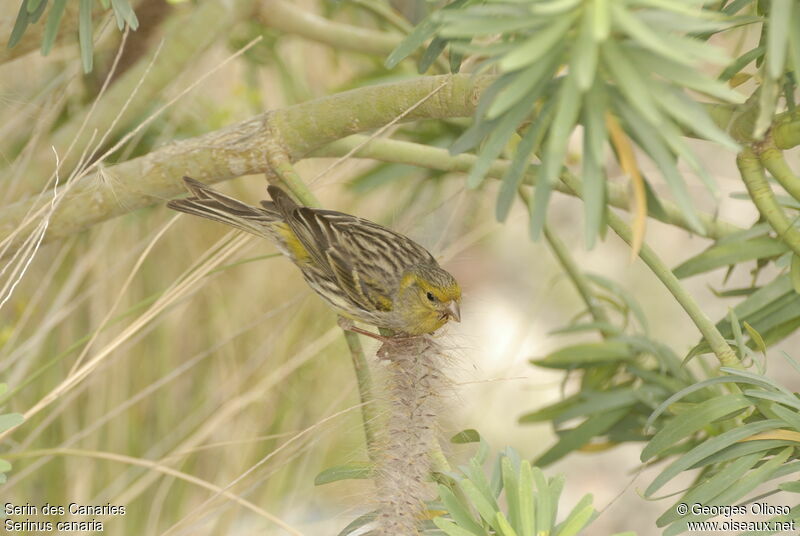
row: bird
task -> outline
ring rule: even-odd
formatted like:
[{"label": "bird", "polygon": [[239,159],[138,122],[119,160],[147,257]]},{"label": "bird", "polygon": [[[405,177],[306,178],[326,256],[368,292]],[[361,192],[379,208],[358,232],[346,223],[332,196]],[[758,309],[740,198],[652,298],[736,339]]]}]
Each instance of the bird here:
[{"label": "bird", "polygon": [[456,279],[439,265],[433,255],[422,246],[408,237],[371,221],[345,213],[298,205],[281,187],[269,185],[267,189],[271,200],[261,201],[261,207],[251,206],[221,193],[203,183],[189,177],[182,178],[191,196],[167,202],[167,206],[174,210],[220,222],[269,240],[299,268],[307,284],[345,321],[339,321],[343,328],[386,341],[387,337],[354,327],[355,321],[387,330],[395,337],[415,337],[433,333],[451,320],[461,322],[461,289]]}]

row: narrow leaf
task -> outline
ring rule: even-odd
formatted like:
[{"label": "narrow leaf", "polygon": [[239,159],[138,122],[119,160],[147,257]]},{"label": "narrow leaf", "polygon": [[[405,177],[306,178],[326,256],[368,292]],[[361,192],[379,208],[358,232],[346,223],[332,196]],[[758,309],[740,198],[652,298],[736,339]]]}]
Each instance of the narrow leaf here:
[{"label": "narrow leaf", "polygon": [[84,73],[90,73],[93,67],[93,50],[92,11],[92,0],[80,0],[79,7],[79,40],[81,57]]},{"label": "narrow leaf", "polygon": [[59,26],[68,0],[54,0],[53,5],[48,15],[45,25],[43,36],[41,52],[43,56],[48,55],[51,50],[57,36]]}]

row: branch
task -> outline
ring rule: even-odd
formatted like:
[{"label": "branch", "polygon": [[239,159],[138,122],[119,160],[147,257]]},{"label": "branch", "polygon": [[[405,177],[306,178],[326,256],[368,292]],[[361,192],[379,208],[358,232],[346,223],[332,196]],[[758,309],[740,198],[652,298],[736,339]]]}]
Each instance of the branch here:
[{"label": "branch", "polygon": [[800,256],[800,233],[785,214],[778,203],[774,193],[766,178],[763,167],[756,150],[746,147],[737,157],[737,164],[743,181],[753,202],[756,206],[759,212],[775,231],[779,239],[785,243],[796,255]]},{"label": "branch", "polygon": [[[214,183],[243,175],[270,172],[264,148],[277,140],[292,161],[297,161],[315,149],[347,135],[380,127],[415,107],[403,120],[435,119],[470,116],[474,111],[481,92],[493,79],[466,75],[423,77],[396,83],[360,88],[260,115],[199,137],[172,143],[145,155],[108,168],[101,168],[58,192],[60,199],[50,221],[45,241],[64,238],[98,223],[143,207],[159,203],[183,192],[180,176],[190,175],[206,182]],[[7,253],[13,253],[37,222],[36,218],[26,216],[51,203],[52,193],[26,199],[6,207],[0,215],[0,249],[8,240],[13,242]],[[419,102],[444,83],[443,87],[432,97]]]},{"label": "branch", "polygon": [[[365,136],[354,135],[331,143],[315,151],[311,156],[328,157],[340,157],[354,152],[351,156],[412,165],[445,171],[468,172],[478,158],[472,154],[461,154],[453,157],[447,150],[410,142],[387,139],[369,139]],[[700,212],[699,218],[707,232],[701,236],[715,240],[742,230],[740,227],[717,219],[710,215]],[[648,214],[651,218],[694,232],[678,207],[668,200],[660,200],[665,215]],[[614,183],[607,183],[608,202],[611,206],[629,211],[629,198],[624,186]],[[576,196],[575,191],[582,192],[582,186],[570,180],[570,176],[562,173],[561,181],[553,185],[554,189],[565,194]],[[487,172],[488,177],[501,180],[510,164],[509,160],[495,160]],[[523,180],[523,184],[534,186],[539,166],[531,164]]]},{"label": "branch", "polygon": [[283,0],[260,2],[257,12],[258,20],[264,25],[289,34],[295,34],[310,40],[329,45],[335,48],[383,56],[388,55],[402,40],[403,36],[336,22],[298,8],[294,3]]}]

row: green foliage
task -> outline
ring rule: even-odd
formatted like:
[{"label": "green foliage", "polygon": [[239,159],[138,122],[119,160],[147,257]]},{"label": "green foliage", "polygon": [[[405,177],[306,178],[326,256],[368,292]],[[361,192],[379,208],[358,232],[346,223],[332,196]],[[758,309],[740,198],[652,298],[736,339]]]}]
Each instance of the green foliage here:
[{"label": "green foliage", "polygon": [[[93,24],[95,0],[53,0],[46,19],[41,48],[42,55],[48,55],[54,45],[67,3],[71,1],[79,1],[78,24],[78,34],[83,68],[85,73],[91,72],[93,65]],[[31,24],[37,23],[46,9],[50,0],[22,0],[18,14],[7,45],[10,49],[17,44]],[[123,30],[126,25],[133,30],[138,29],[138,20],[128,0],[101,0],[102,7],[113,11],[119,30]]]},{"label": "green foliage", "polygon": [[579,534],[598,515],[592,504],[592,495],[586,494],[571,510],[562,521],[558,520],[559,503],[565,482],[562,476],[547,478],[540,469],[521,459],[513,449],[508,448],[491,463],[492,471],[489,475],[484,472],[489,448],[482,440],[477,454],[456,472],[444,474],[438,487],[439,495],[437,502],[429,507],[440,514],[433,518],[433,525],[448,536],[533,536],[541,534],[549,534],[553,536],[573,536]]},{"label": "green foliage", "polygon": [[[729,59],[701,36],[759,20],[704,8],[695,2],[632,1],[628,2],[528,1],[455,2],[432,14],[393,52],[386,64],[393,65],[433,36],[431,47],[442,40],[451,40],[451,50],[483,57],[483,69],[497,68],[502,74],[483,96],[473,124],[450,149],[455,153],[474,148],[485,141],[466,183],[473,188],[480,185],[488,168],[521,129],[523,140],[515,147],[515,163],[504,178],[504,188],[498,200],[498,219],[507,216],[510,192],[514,192],[527,162],[535,155],[542,159],[535,194],[531,199],[531,232],[539,236],[552,187],[558,180],[567,151],[569,136],[578,125],[583,126],[583,175],[587,188],[585,208],[588,242],[592,244],[602,225],[605,168],[603,154],[610,141],[605,126],[608,112],[620,118],[628,135],[655,161],[692,228],[702,231],[684,181],[675,164],[677,158],[685,159],[712,192],[716,190],[702,166],[682,139],[686,131],[735,151],[739,144],[712,120],[704,107],[688,97],[688,90],[725,102],[740,103],[744,98],[721,82],[695,70],[698,63],[728,64]],[[786,41],[781,32],[777,48]]]},{"label": "green foliage", "polygon": [[[620,286],[604,278],[591,274],[582,274],[590,284],[591,299],[605,320],[601,322],[585,320],[593,315],[588,308],[577,316],[571,324],[553,333],[572,336],[584,333],[599,332],[605,336],[601,342],[587,342],[565,346],[540,359],[530,361],[537,366],[569,370],[581,374],[580,391],[562,400],[519,417],[520,424],[551,421],[559,440],[536,460],[537,465],[546,466],[577,450],[600,450],[609,448],[621,442],[646,441],[653,436],[646,425],[647,419],[654,409],[673,393],[692,385],[697,380],[690,370],[681,366],[681,360],[669,347],[652,339],[648,333],[648,324],[641,306],[636,299]],[[695,394],[692,400],[701,400]]]}]

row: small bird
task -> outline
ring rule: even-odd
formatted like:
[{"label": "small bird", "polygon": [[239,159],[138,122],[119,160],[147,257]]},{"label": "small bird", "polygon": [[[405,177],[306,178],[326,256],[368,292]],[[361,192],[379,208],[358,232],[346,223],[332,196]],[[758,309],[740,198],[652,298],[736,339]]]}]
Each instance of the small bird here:
[{"label": "small bird", "polygon": [[[417,336],[434,332],[450,320],[460,321],[461,289],[455,278],[441,267],[427,250],[409,238],[370,221],[340,212],[312,208],[298,205],[279,187],[267,186],[271,201],[261,201],[262,208],[251,206],[220,193],[200,182],[184,176],[184,183],[191,194],[188,198],[170,201],[167,205],[171,209],[221,222],[270,240],[297,265],[309,286],[317,293],[338,313],[347,319],[391,330],[395,335]],[[353,327],[351,322],[344,327],[382,340],[386,338]]]}]

